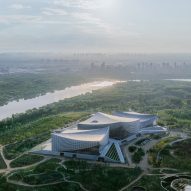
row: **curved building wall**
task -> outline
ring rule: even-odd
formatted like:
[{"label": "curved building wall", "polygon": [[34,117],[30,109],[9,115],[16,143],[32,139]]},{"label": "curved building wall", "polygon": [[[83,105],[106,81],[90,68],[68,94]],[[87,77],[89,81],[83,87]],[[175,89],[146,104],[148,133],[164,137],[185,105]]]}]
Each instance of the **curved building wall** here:
[{"label": "curved building wall", "polygon": [[98,124],[94,123],[96,124],[78,124],[78,128],[79,130],[83,130],[98,129],[105,128],[109,126],[110,128],[110,129],[114,127],[119,127],[119,122],[115,122],[117,123],[112,123],[108,124],[108,123],[103,124],[105,123]]},{"label": "curved building wall", "polygon": [[142,134],[153,134],[162,133],[166,133],[167,132],[167,128],[166,128],[159,126],[156,126],[152,127],[142,128],[140,132]]},{"label": "curved building wall", "polygon": [[[113,137],[121,139],[121,137],[126,137],[127,135],[139,132],[140,128],[140,122],[138,119],[137,121],[131,122],[119,122],[108,124],[78,124],[78,129],[81,130],[97,129],[104,128],[109,126],[110,128],[110,136]],[[119,128],[119,132],[117,132],[118,130]],[[116,133],[116,137],[115,135]]]},{"label": "curved building wall", "polygon": [[152,117],[152,118],[142,121],[141,122],[141,128],[143,128],[155,125],[156,123],[157,117]]},{"label": "curved building wall", "polygon": [[156,120],[157,122],[158,117],[154,115],[145,114],[126,112],[114,112],[113,114],[120,117],[133,118],[138,118],[140,121],[140,128],[143,128],[151,126],[156,125]]},{"label": "curved building wall", "polygon": [[137,133],[140,129],[140,121],[136,121],[134,122],[130,122],[132,123],[127,122],[129,123],[125,122],[122,122],[121,125],[122,126],[130,133]]},{"label": "curved building wall", "polygon": [[108,142],[109,136],[107,132],[106,136],[104,136],[102,140],[98,141],[86,141],[71,139],[65,137],[58,134],[52,134],[52,151],[60,152],[67,151],[73,151],[78,150],[85,149],[97,146],[102,146],[107,144]]}]

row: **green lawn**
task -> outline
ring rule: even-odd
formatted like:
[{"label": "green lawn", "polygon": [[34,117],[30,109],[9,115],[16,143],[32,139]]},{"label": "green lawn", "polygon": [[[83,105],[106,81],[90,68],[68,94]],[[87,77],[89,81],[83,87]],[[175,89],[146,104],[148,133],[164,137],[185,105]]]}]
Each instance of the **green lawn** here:
[{"label": "green lawn", "polygon": [[58,183],[60,184],[46,186],[33,188],[21,186],[18,186],[13,184],[9,184],[6,182],[6,178],[5,176],[3,177],[1,173],[0,175],[0,191],[83,191],[78,185],[70,183],[62,182],[64,183]]},{"label": "green lawn", "polygon": [[31,165],[36,163],[44,159],[44,157],[39,155],[27,154],[25,154],[16,159],[11,162],[10,165],[12,168],[19,167],[21,167]]},{"label": "green lawn", "polygon": [[[189,139],[175,144],[171,146],[160,143],[159,144],[155,146],[155,148],[150,151],[149,155],[150,163],[154,165],[155,166],[161,167],[172,168],[176,169],[180,171],[187,172],[191,172],[191,168],[190,157],[191,157],[190,153],[191,143],[191,139]],[[160,149],[162,149],[159,156],[158,162],[156,164],[157,154]]]},{"label": "green lawn", "polygon": [[[95,191],[99,190],[100,191],[106,191],[110,190],[111,191],[115,191],[121,188],[129,183],[137,177],[141,172],[142,171],[138,168],[131,169],[127,168],[115,168],[109,167],[105,165],[87,165],[83,164],[78,161],[72,161],[72,167],[70,163],[69,167],[67,162],[66,166],[70,168],[66,170],[64,168],[60,168],[59,171],[65,173],[69,178],[69,180],[72,180],[81,182],[88,190]],[[77,168],[79,172],[75,172],[74,168],[73,167],[79,164],[81,169]]]},{"label": "green lawn", "polygon": [[95,191],[99,190],[100,191],[106,191],[110,190],[111,191],[115,191],[121,188],[126,185],[127,185],[137,177],[142,172],[138,169],[134,169],[114,168],[103,168],[97,167],[91,171],[83,172],[72,177],[71,180],[73,180],[80,181],[88,190]]},{"label": "green lawn", "polygon": [[[50,138],[50,134],[52,130],[62,127],[66,125],[71,122],[75,121],[87,115],[87,113],[79,112],[73,113],[75,112],[71,113],[65,113],[54,116],[43,118],[34,122],[28,123],[23,125],[17,126],[13,129],[3,134],[8,136],[4,137],[0,135],[0,142],[5,143],[9,143],[9,145],[5,146],[3,150],[5,157],[10,160],[15,158],[24,152],[29,150],[36,146],[37,145],[45,141]],[[17,142],[10,144],[10,142],[15,142],[13,141],[17,141]]]},{"label": "green lawn", "polygon": [[0,169],[5,169],[7,167],[0,153]]},{"label": "green lawn", "polygon": [[161,181],[159,176],[147,176],[145,175],[130,188],[125,191],[131,191],[133,187],[136,187],[137,186],[145,188],[146,191],[166,191],[161,187],[160,183]]},{"label": "green lawn", "polygon": [[65,164],[67,169],[64,168],[59,164],[60,160],[58,159],[52,159],[40,164],[35,167],[23,170],[20,170],[14,173],[10,178],[11,180],[20,181],[33,185],[37,184],[41,184],[55,182],[63,180],[63,176],[66,176],[68,180],[76,181],[82,183],[88,190],[95,191],[99,190],[102,191],[115,191],[124,186],[128,184],[137,177],[138,177],[141,172],[140,168],[131,169],[125,168],[113,168],[103,165],[89,164],[84,161],[66,161]]},{"label": "green lawn", "polygon": [[170,147],[166,147],[161,154],[161,162],[160,166],[163,167],[165,167],[174,168],[184,172],[191,172],[191,161],[190,163],[191,156],[190,152],[191,146],[191,139],[190,139],[177,143]]},{"label": "green lawn", "polygon": [[50,134],[49,133],[45,133],[40,135],[39,135],[32,138],[26,139],[25,140],[10,144],[5,146],[3,150],[4,156],[9,160],[11,160],[17,157],[22,154],[22,153],[27,151],[31,149],[35,146],[43,142],[44,141],[46,141],[50,136]]},{"label": "green lawn", "polygon": [[87,115],[87,113],[79,112],[72,112],[70,113],[64,113],[47,117],[43,117],[39,119],[34,121],[30,121],[30,117],[26,122],[12,122],[9,120],[0,122],[2,127],[2,128],[7,126],[7,129],[2,129],[2,131],[0,134],[0,144],[8,144],[13,143],[17,141],[22,141],[28,138],[32,138],[40,134],[49,133],[53,130],[66,125],[71,122],[75,121]]},{"label": "green lawn", "polygon": [[59,165],[60,160],[58,159],[56,159],[52,158],[54,159],[49,159],[49,160],[34,167],[24,170],[20,170],[13,174],[10,178],[12,180],[20,181],[33,185],[40,184],[44,184],[57,181],[64,179],[63,178],[62,174],[56,171],[56,168],[60,166]]},{"label": "green lawn", "polygon": [[169,137],[165,138],[160,141],[151,149],[149,151],[148,159],[149,163],[155,167],[160,167],[160,162],[158,154],[160,152],[167,146],[168,146],[169,143],[179,138],[177,137]]}]

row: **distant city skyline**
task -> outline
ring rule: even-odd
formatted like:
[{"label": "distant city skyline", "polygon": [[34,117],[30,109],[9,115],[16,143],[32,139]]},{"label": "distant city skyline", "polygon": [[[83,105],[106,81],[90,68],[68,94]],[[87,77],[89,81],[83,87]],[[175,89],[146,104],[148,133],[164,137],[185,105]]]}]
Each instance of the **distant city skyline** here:
[{"label": "distant city skyline", "polygon": [[5,0],[0,0],[0,52],[51,52],[84,53],[88,52],[113,53],[125,52],[132,53],[191,53],[191,13],[190,9],[191,5],[191,0]]}]

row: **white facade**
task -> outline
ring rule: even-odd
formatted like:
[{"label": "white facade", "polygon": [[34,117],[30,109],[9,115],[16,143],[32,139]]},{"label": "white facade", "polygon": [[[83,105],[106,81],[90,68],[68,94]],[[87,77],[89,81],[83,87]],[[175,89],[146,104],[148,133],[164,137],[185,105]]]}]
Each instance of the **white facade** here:
[{"label": "white facade", "polygon": [[113,114],[117,116],[129,118],[138,118],[140,123],[140,128],[143,128],[151,126],[156,125],[156,124],[158,117],[154,115],[149,114],[145,114],[134,112],[114,112]]},{"label": "white facade", "polygon": [[52,133],[52,151],[56,152],[73,151],[90,148],[98,146],[103,146],[107,144],[108,144],[109,134],[109,128],[104,128],[100,129],[86,130],[81,131],[76,129],[70,130],[66,130],[60,133]]},{"label": "white facade", "polygon": [[167,132],[167,129],[164,127],[158,126],[154,126],[152,127],[142,128],[140,132],[142,134],[158,134]]},{"label": "white facade", "polygon": [[139,118],[130,118],[118,116],[106,114],[104,113],[99,112],[95,114],[90,118],[78,124],[78,129],[84,130],[87,129],[96,129],[105,127],[109,126],[110,127],[110,131],[114,130],[120,127],[125,128],[123,129],[130,133],[135,133],[139,131],[140,129],[140,122]]},{"label": "white facade", "polygon": [[78,129],[82,130],[91,129],[99,129],[108,126],[110,127],[110,137],[123,140],[134,134],[139,134],[137,133],[144,134],[164,133],[168,130],[166,128],[158,126],[156,124],[158,117],[154,115],[137,113],[138,112],[114,112],[113,115],[106,114],[104,113],[98,112],[88,119],[78,124]]}]

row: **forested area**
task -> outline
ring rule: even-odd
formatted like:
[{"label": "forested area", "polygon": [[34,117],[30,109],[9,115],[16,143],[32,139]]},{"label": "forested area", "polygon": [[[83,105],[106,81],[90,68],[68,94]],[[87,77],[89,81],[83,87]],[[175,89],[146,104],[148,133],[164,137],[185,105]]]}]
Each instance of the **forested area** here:
[{"label": "forested area", "polygon": [[[19,145],[21,144],[20,149],[24,147],[25,148],[23,145],[29,145],[30,148],[34,147],[37,144],[39,144],[44,141],[48,139],[52,130],[60,128],[65,126],[71,122],[78,120],[87,115],[87,113],[79,112],[80,113],[74,112],[72,113],[64,113],[56,115],[52,115],[47,117],[42,117],[35,120],[28,119],[28,121],[20,121],[15,122],[14,120],[10,119],[6,121],[1,122],[0,139],[0,144],[9,144],[17,142],[18,146]],[[10,147],[9,152],[10,154],[10,149],[14,149],[14,145],[10,145],[8,148]],[[22,142],[24,140],[26,140],[26,144]],[[25,139],[30,139],[28,140]]]},{"label": "forested area", "polygon": [[[88,113],[93,113],[97,111],[110,112],[118,110],[119,111],[126,111],[131,110],[139,112],[151,113],[159,115],[159,124],[168,126],[170,128],[180,128],[185,131],[190,131],[191,127],[191,118],[190,120],[191,112],[191,87],[189,82],[171,82],[162,80],[160,81],[153,81],[131,82],[123,83],[110,87],[95,91],[91,94],[89,93],[52,104],[43,107],[39,109],[28,110],[25,114],[21,114],[13,115],[13,117],[0,122],[0,131],[1,143],[13,142],[17,140],[22,140],[29,137],[39,133],[56,128],[64,123],[65,117],[61,115],[66,112],[85,112],[84,117]],[[75,120],[75,113],[69,117]]]},{"label": "forested area", "polygon": [[[13,166],[24,166],[42,160],[42,158],[34,156],[32,157],[27,154],[23,154],[42,142],[50,138],[50,134],[52,130],[62,127],[67,126],[69,123],[77,120],[86,118],[88,115],[97,111],[107,112],[109,113],[113,111],[126,111],[131,110],[141,112],[157,114],[159,117],[158,123],[174,129],[179,129],[190,133],[191,125],[191,118],[190,120],[191,112],[191,87],[189,82],[172,82],[163,80],[159,81],[150,81],[132,82],[134,81],[118,84],[114,86],[95,91],[91,94],[89,93],[45,106],[39,109],[30,110],[23,114],[14,115],[10,118],[0,121],[0,144],[4,145],[9,144],[3,148],[3,153],[7,159],[16,159],[10,164]],[[59,173],[62,172],[62,168],[60,172],[48,172],[46,177],[53,180],[61,177]],[[44,183],[45,177],[38,176],[39,179],[33,178],[34,183]],[[99,178],[103,176],[102,171],[96,171],[93,174],[97,173],[98,177],[96,181],[101,182]],[[73,180],[78,180],[88,187],[88,183],[83,181],[76,175]],[[2,176],[0,181],[4,187],[8,185]],[[135,157],[137,160],[137,154],[141,158],[144,153],[136,151]],[[19,173],[12,177],[15,180],[20,179],[20,175]],[[92,174],[88,172],[83,175],[88,176],[91,181]],[[107,173],[114,173],[118,172],[114,168],[111,172],[110,169]],[[28,174],[22,174],[27,178]],[[166,159],[168,159],[168,155],[165,155]],[[112,180],[108,182],[113,184]],[[107,180],[107,175],[104,179]],[[27,182],[30,179],[26,179]]]},{"label": "forested area", "polygon": [[25,151],[27,151],[44,141],[50,138],[50,134],[52,130],[65,126],[69,123],[86,117],[91,113],[98,111],[108,112],[109,113],[113,111],[126,111],[131,110],[141,112],[157,114],[159,118],[158,124],[167,126],[167,127],[176,129],[177,128],[183,131],[191,132],[191,118],[190,120],[191,112],[190,108],[191,104],[191,87],[189,82],[172,82],[161,80],[163,81],[153,81],[131,82],[123,83],[110,87],[95,91],[91,94],[89,93],[45,106],[39,109],[30,110],[23,114],[19,114],[15,115],[11,118],[6,119],[0,122],[0,145],[10,144],[3,148],[5,156],[9,159],[13,159],[21,154]]}]

